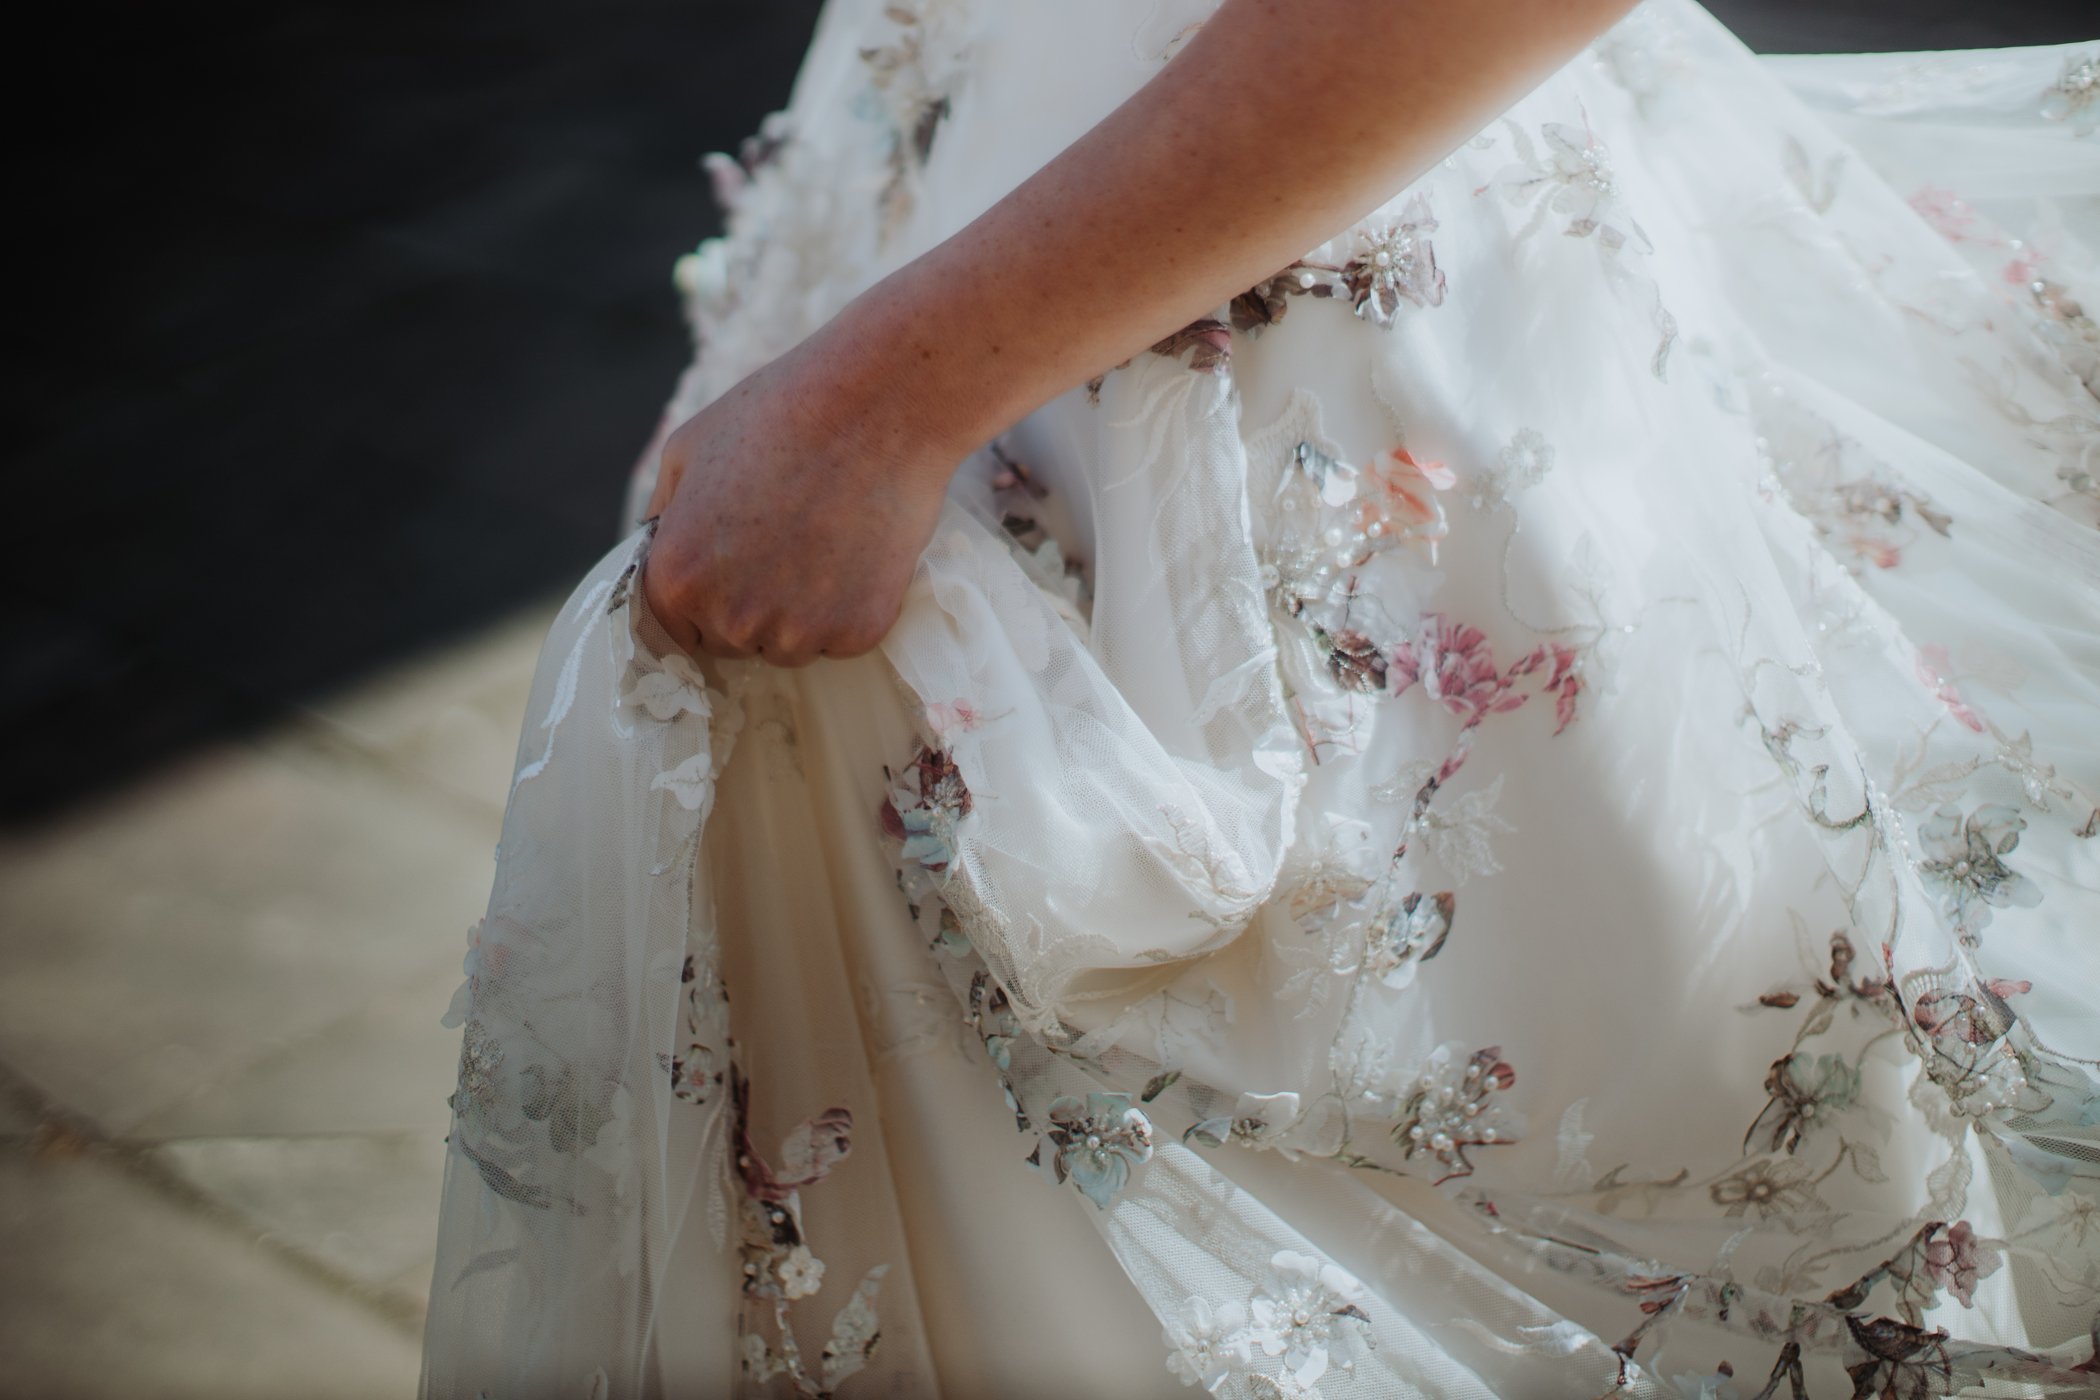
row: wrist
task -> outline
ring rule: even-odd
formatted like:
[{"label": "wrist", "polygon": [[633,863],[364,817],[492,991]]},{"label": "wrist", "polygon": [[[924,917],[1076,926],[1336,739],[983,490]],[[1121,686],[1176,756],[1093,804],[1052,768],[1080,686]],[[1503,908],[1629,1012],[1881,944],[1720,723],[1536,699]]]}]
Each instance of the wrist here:
[{"label": "wrist", "polygon": [[954,282],[924,257],[901,268],[860,295],[806,343],[823,380],[839,387],[832,401],[846,427],[859,433],[871,427],[945,481],[961,460],[1053,395],[1059,386],[1042,387],[1021,337],[1000,337],[992,326],[996,312],[981,298],[955,293]]}]

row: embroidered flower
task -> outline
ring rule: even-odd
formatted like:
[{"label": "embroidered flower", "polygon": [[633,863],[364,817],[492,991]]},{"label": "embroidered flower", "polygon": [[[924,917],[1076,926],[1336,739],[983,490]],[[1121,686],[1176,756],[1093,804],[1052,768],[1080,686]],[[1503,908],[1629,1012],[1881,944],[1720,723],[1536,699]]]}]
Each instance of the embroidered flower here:
[{"label": "embroidered flower", "polygon": [[1097,1207],[1105,1208],[1126,1183],[1132,1168],[1149,1160],[1153,1152],[1151,1123],[1143,1112],[1133,1106],[1128,1093],[1089,1092],[1084,1100],[1071,1096],[1058,1096],[1047,1109],[1050,1126],[1044,1134],[1054,1146],[1053,1169],[1060,1184],[1069,1178]]},{"label": "embroidered flower", "polygon": [[651,790],[669,791],[685,810],[704,812],[711,805],[714,793],[714,761],[711,753],[703,751],[690,757],[674,769],[658,774],[650,784]]},{"label": "embroidered flower", "polygon": [[2100,128],[2100,52],[2070,57],[2060,78],[2045,91],[2041,111],[2049,119],[2067,122],[2075,135],[2085,136]]},{"label": "embroidered flower", "polygon": [[[1229,1141],[1256,1147],[1272,1145],[1294,1126],[1301,1117],[1301,1096],[1292,1090],[1273,1093],[1242,1092],[1231,1114],[1200,1120],[1184,1132],[1183,1139],[1208,1147],[1222,1147]],[[1295,1159],[1295,1154],[1286,1151],[1284,1156]]]},{"label": "embroidered flower", "polygon": [[1867,565],[1884,570],[1900,566],[1907,546],[1924,538],[1918,526],[1942,537],[1951,537],[1953,518],[1928,498],[1901,480],[1891,467],[1827,421],[1778,394],[1762,390],[1755,418],[1760,434],[1757,447],[1767,458],[1783,498],[1834,548]]},{"label": "embroidered flower", "polygon": [[1854,1341],[1868,1358],[1845,1368],[1854,1384],[1854,1396],[1926,1397],[1953,1395],[1957,1389],[1953,1362],[1946,1347],[1948,1335],[1944,1330],[1928,1331],[1885,1316],[1867,1321],[1849,1313],[1844,1319]]},{"label": "embroidered flower", "polygon": [[1365,970],[1387,986],[1396,989],[1409,985],[1419,964],[1437,956],[1449,935],[1455,906],[1455,895],[1448,891],[1427,895],[1412,891],[1396,904],[1388,904],[1373,915],[1369,924],[1364,962]]},{"label": "embroidered flower", "polygon": [[1198,372],[1211,373],[1221,372],[1228,368],[1231,355],[1231,330],[1225,323],[1205,318],[1183,327],[1150,347],[1152,353],[1168,358],[1177,358],[1187,351],[1189,368]]},{"label": "embroidered flower", "polygon": [[951,701],[936,702],[926,707],[927,723],[937,737],[944,739],[955,733],[970,732],[981,727],[986,717],[967,699],[959,698]]},{"label": "embroidered flower", "polygon": [[1917,841],[1927,857],[1917,867],[1929,885],[1938,889],[1943,908],[1967,942],[1973,942],[1995,908],[2036,906],[2043,898],[2036,884],[2006,865],[2001,858],[2015,849],[2027,822],[2012,808],[1998,804],[1986,804],[1964,817],[1957,806],[1943,806],[1917,828]]},{"label": "embroidered flower", "polygon": [[1368,1315],[1361,1306],[1365,1296],[1361,1285],[1345,1271],[1317,1256],[1283,1249],[1272,1256],[1267,1277],[1250,1304],[1250,1337],[1266,1356],[1280,1358],[1286,1380],[1308,1392],[1331,1367],[1330,1351],[1339,1351],[1351,1365],[1368,1350]]},{"label": "embroidered flower", "polygon": [[1360,870],[1366,858],[1383,861],[1384,853],[1373,845],[1370,824],[1336,813],[1326,813],[1317,821],[1318,835],[1309,834],[1301,846],[1296,849],[1279,881],[1279,887],[1288,891],[1288,907],[1293,919],[1301,922],[1331,912],[1338,906],[1360,898],[1373,883]]},{"label": "embroidered flower", "polygon": [[1170,1352],[1166,1365],[1170,1373],[1185,1384],[1215,1392],[1235,1371],[1242,1371],[1252,1362],[1252,1342],[1246,1331],[1251,1317],[1245,1305],[1233,1301],[1214,1306],[1206,1299],[1191,1297],[1163,1330],[1163,1338]]},{"label": "embroidered flower", "polygon": [[901,856],[930,872],[942,872],[955,858],[953,835],[957,821],[971,810],[972,799],[949,752],[922,744],[912,762],[901,770],[884,770],[892,785],[878,812],[886,835],[902,842]]},{"label": "embroidered flower", "polygon": [[644,710],[655,720],[669,721],[688,711],[706,720],[713,713],[706,682],[694,661],[684,653],[672,652],[661,657],[658,669],[644,671],[621,697],[623,705]]},{"label": "embroidered flower", "polygon": [[1519,430],[1504,447],[1496,464],[1483,469],[1477,474],[1471,501],[1476,508],[1488,508],[1506,504],[1544,479],[1554,463],[1555,449],[1537,429],[1526,427]]},{"label": "embroidered flower", "polygon": [[587,1085],[574,1067],[564,1064],[553,1070],[538,1064],[526,1067],[522,1079],[530,1084],[519,1105],[526,1119],[536,1123],[545,1123],[550,1146],[557,1152],[581,1156],[597,1145],[599,1134],[615,1119],[614,1095],[623,1092],[618,1085],[600,1082]]},{"label": "embroidered flower", "polygon": [[819,1290],[826,1266],[805,1245],[797,1244],[776,1265],[777,1277],[787,1297],[797,1299],[812,1295]]},{"label": "embroidered flower", "polygon": [[1776,1215],[1802,1212],[1820,1204],[1809,1166],[1792,1159],[1758,1159],[1710,1185],[1709,1196],[1730,1218],[1754,1211],[1760,1220]]},{"label": "embroidered flower", "polygon": [[2075,800],[2075,792],[2059,780],[2053,765],[2043,763],[2034,756],[2032,735],[2024,732],[2019,738],[2002,742],[1993,760],[2019,782],[2026,800],[2042,811],[2052,811],[2049,799],[2052,794],[2067,800]]},{"label": "embroidered flower", "polygon": [[888,0],[881,13],[897,29],[888,42],[860,49],[859,54],[868,69],[873,96],[884,110],[881,116],[889,129],[889,177],[877,198],[884,240],[910,217],[915,203],[914,180],[930,156],[938,133],[951,110],[951,94],[960,82],[967,46],[964,8],[941,0]]},{"label": "embroidered flower", "polygon": [[1429,631],[1419,640],[1404,641],[1394,646],[1388,670],[1391,692],[1399,696],[1420,680],[1427,692],[1452,713],[1472,722],[1487,714],[1513,710],[1529,697],[1513,691],[1496,666],[1488,638],[1476,627],[1454,622],[1439,612],[1425,616]]},{"label": "embroidered flower", "polygon": [[1504,775],[1499,774],[1485,787],[1459,796],[1445,804],[1444,810],[1430,805],[1416,817],[1415,826],[1429,852],[1443,866],[1456,884],[1463,885],[1470,876],[1496,874],[1503,868],[1493,851],[1492,837],[1512,833],[1517,829],[1497,812]]},{"label": "embroidered flower", "polygon": [[1341,278],[1358,316],[1380,327],[1390,326],[1404,302],[1423,308],[1441,305],[1447,285],[1428,235],[1438,228],[1426,196],[1418,192],[1410,198],[1397,218],[1363,235],[1363,248],[1342,269]]},{"label": "embroidered flower", "polygon": [[[2075,1237],[2079,1246],[2083,1248],[2091,1237],[2100,1236],[2100,1204],[2083,1197],[2066,1201],[2060,1219],[2065,1229]],[[2096,1360],[2100,1360],[2100,1351],[2096,1351]]]},{"label": "embroidered flower", "polygon": [[1235,298],[1228,309],[1233,330],[1250,333],[1258,333],[1283,319],[1289,308],[1288,298],[1295,295],[1310,295],[1330,298],[1335,294],[1339,270],[1330,266],[1299,263],[1283,270]]},{"label": "embroidered flower", "polygon": [[1957,1221],[1945,1234],[1928,1242],[1924,1251],[1925,1265],[1929,1275],[1965,1306],[1973,1306],[1975,1288],[1979,1280],[1998,1271],[2003,1262],[1996,1248],[1978,1239],[1968,1221]]},{"label": "embroidered flower", "polygon": [[1629,233],[1644,251],[1649,245],[1646,235],[1623,212],[1617,177],[1608,148],[1587,129],[1579,130],[1562,123],[1546,123],[1539,129],[1548,149],[1543,157],[1537,154],[1526,133],[1512,124],[1511,128],[1521,164],[1506,168],[1481,189],[1499,188],[1513,205],[1536,201],[1540,214],[1548,211],[1569,216],[1563,232],[1573,238],[1597,237],[1603,248],[1614,252],[1629,241]]},{"label": "embroidered flower", "polygon": [[1947,646],[1936,643],[1928,643],[1918,647],[1915,663],[1917,679],[1928,688],[1956,721],[1977,734],[1986,732],[1986,725],[1973,709],[1967,705],[1954,681],[1949,679],[1954,668]]},{"label": "embroidered flower", "polygon": [[[762,1158],[745,1132],[737,1153],[736,1167],[748,1194],[756,1201],[778,1204],[798,1197],[799,1188],[823,1180],[834,1166],[850,1154],[853,1117],[849,1109],[837,1105],[800,1124],[782,1142],[778,1172]],[[740,1120],[748,1110],[749,1083],[733,1075],[733,1085]]]},{"label": "embroidered flower", "polygon": [[450,1104],[463,1118],[486,1113],[494,1107],[496,1093],[495,1076],[504,1059],[503,1048],[480,1020],[474,1019],[466,1022],[458,1068],[458,1088]]},{"label": "embroidered flower", "polygon": [[939,952],[958,958],[966,957],[971,953],[972,947],[958,917],[950,907],[943,903],[938,910],[935,934],[931,946]]},{"label": "embroidered flower", "polygon": [[1314,644],[1326,660],[1329,672],[1343,689],[1365,694],[1380,694],[1386,689],[1387,663],[1383,651],[1368,634],[1350,627],[1331,631],[1309,622],[1308,627]]},{"label": "embroidered flower", "polygon": [[1861,1089],[1861,1074],[1842,1055],[1830,1054],[1812,1056],[1802,1051],[1773,1062],[1765,1083],[1769,1101],[1745,1135],[1744,1147],[1762,1130],[1770,1132],[1768,1150],[1793,1153],[1816,1122],[1855,1104]]},{"label": "embroidered flower", "polygon": [[1992,978],[1977,982],[1970,990],[1942,989],[1922,993],[1912,1006],[1912,1020],[1929,1038],[1974,1046],[1993,1045],[2010,1031],[2017,1019],[2006,998],[2031,992],[2032,981]]},{"label": "embroidered flower", "polygon": [[1593,240],[1608,277],[1618,285],[1636,290],[1659,340],[1648,367],[1657,380],[1665,379],[1667,362],[1679,330],[1673,314],[1662,304],[1660,289],[1652,277],[1631,272],[1621,254],[1629,247],[1642,254],[1652,250],[1651,241],[1626,209],[1609,151],[1586,127],[1579,131],[1562,123],[1547,123],[1540,128],[1548,150],[1540,157],[1528,134],[1513,122],[1506,122],[1518,160],[1475,190],[1476,195],[1499,189],[1511,205],[1532,205],[1532,217],[1516,236],[1527,239],[1552,213],[1567,216],[1561,232],[1568,237]]},{"label": "embroidered flower", "polygon": [[1280,321],[1288,311],[1289,298],[1302,295],[1325,299],[1347,299],[1357,316],[1382,328],[1392,327],[1403,303],[1427,308],[1441,305],[1447,285],[1429,236],[1438,226],[1426,194],[1411,195],[1396,217],[1372,222],[1359,233],[1358,252],[1343,264],[1299,260],[1234,298],[1229,311],[1232,329],[1255,334]]},{"label": "embroidered flower", "polygon": [[1974,208],[1956,192],[1942,187],[1926,185],[1917,190],[1908,201],[1911,208],[1943,238],[1952,243],[1991,241],[1988,229],[1982,226]]}]

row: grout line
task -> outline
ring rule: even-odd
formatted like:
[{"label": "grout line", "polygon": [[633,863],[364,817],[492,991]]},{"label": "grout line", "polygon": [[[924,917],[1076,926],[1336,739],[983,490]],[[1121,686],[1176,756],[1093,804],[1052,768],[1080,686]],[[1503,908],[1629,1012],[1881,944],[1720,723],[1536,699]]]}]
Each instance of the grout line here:
[{"label": "grout line", "polygon": [[[127,1134],[110,1136],[104,1139],[110,1146],[124,1150],[148,1151],[175,1145],[262,1141],[294,1143],[358,1142],[404,1144],[443,1139],[442,1124],[430,1130],[395,1128],[364,1130],[281,1132],[226,1132],[180,1133],[158,1136]],[[16,1140],[29,1138],[32,1134],[12,1134]]]},{"label": "grout line", "polygon": [[[262,1045],[224,1067],[177,1098],[163,1102],[135,1118],[133,1126],[148,1125],[202,1101],[236,1083],[257,1070],[298,1053],[335,1035],[338,1031],[370,1013],[374,1008],[391,1002],[401,991],[421,986],[425,977],[433,975],[431,967],[420,968],[413,974],[402,975],[373,991],[368,998],[315,1025]],[[104,1137],[105,1142],[127,1145],[192,1140],[192,1134],[151,1135],[134,1132]],[[458,967],[459,960],[448,955],[442,958],[448,969]],[[259,1135],[234,1133],[203,1136],[233,1138]],[[463,980],[464,973],[446,972],[448,978]],[[0,1063],[0,1078],[8,1072]],[[370,1136],[366,1134],[339,1134],[343,1136]],[[445,1013],[440,1009],[432,1024]]]},{"label": "grout line", "polygon": [[295,706],[279,724],[241,740],[252,751],[270,755],[270,741],[290,738],[303,742],[325,755],[367,763],[387,777],[403,781],[424,798],[434,798],[457,813],[484,820],[493,815],[500,820],[505,810],[505,800],[496,796],[474,797],[460,788],[429,775],[417,766],[403,761],[370,738],[324,712],[305,706]]},{"label": "grout line", "polygon": [[275,1232],[259,1229],[253,1220],[204,1191],[151,1154],[150,1148],[107,1136],[91,1120],[53,1101],[10,1065],[0,1061],[0,1095],[38,1124],[31,1136],[0,1138],[0,1150],[25,1149],[33,1156],[49,1159],[82,1157],[103,1161],[169,1204],[241,1237],[244,1242],[327,1292],[361,1308],[414,1343],[421,1339],[425,1308],[413,1298],[391,1288],[369,1284]]}]

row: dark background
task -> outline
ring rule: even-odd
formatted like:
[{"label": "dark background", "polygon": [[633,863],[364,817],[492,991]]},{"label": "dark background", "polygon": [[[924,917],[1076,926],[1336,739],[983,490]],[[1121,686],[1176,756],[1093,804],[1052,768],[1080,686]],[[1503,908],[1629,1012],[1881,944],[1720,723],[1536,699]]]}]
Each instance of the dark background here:
[{"label": "dark background", "polygon": [[[11,467],[1,524],[0,823],[38,818],[201,742],[263,723],[380,665],[463,634],[570,582],[615,541],[622,483],[687,355],[669,272],[674,257],[718,229],[697,157],[735,144],[786,97],[818,0],[356,0],[85,11],[51,47],[17,49],[20,81],[34,84],[37,53],[83,64],[64,101],[17,122],[17,368],[5,379]],[[1926,0],[1725,0],[1710,7],[1754,47],[1770,51],[1940,48],[2079,40],[2100,29],[2088,4]]]}]

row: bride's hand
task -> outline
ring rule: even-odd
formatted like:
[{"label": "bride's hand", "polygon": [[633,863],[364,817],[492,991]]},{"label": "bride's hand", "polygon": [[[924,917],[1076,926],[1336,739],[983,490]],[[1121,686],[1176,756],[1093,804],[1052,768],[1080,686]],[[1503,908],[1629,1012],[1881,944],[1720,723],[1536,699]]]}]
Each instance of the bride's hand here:
[{"label": "bride's hand", "polygon": [[673,639],[687,649],[796,667],[823,656],[846,657],[872,650],[894,622],[920,555],[936,523],[947,483],[963,453],[946,446],[917,404],[871,376],[851,338],[823,332],[747,378],[668,436],[649,513],[658,522],[640,583],[649,608]]}]

